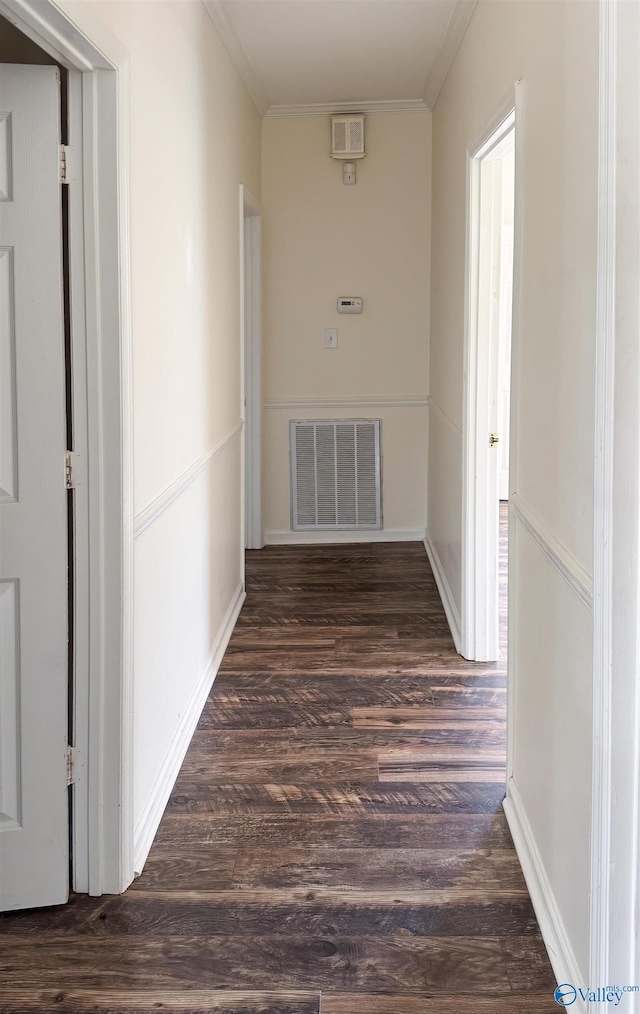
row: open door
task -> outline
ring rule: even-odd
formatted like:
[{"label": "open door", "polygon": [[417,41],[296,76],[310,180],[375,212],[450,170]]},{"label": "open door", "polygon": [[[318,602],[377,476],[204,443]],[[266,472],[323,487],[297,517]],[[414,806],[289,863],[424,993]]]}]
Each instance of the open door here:
[{"label": "open door", "polygon": [[475,152],[469,155],[468,301],[465,378],[463,570],[462,652],[465,658],[477,661],[494,661],[500,657],[499,609],[499,501],[509,499],[510,391],[513,282],[515,139],[515,107],[498,123]]},{"label": "open door", "polygon": [[0,910],[60,904],[68,900],[69,846],[66,765],[68,721],[67,495],[65,485],[66,420],[60,173],[60,81],[57,67],[0,65]]}]

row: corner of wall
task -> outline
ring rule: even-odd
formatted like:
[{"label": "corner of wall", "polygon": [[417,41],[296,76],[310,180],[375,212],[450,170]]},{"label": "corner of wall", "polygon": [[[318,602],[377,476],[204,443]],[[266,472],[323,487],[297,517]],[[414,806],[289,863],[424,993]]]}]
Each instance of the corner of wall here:
[{"label": "corner of wall", "polygon": [[210,692],[229,641],[246,596],[242,583],[237,588],[223,620],[207,661],[194,687],[170,747],[159,770],[150,795],[136,825],[134,833],[134,876],[139,876],[146,861],[162,817],[208,696]]},{"label": "corner of wall", "polygon": [[[577,985],[585,981],[581,972],[541,857],[519,792],[511,778],[507,788],[507,795],[503,804],[505,814],[513,839],[539,926],[557,982]],[[586,1009],[579,996],[572,1009],[578,1014],[585,1014]]]},{"label": "corner of wall", "polygon": [[460,655],[462,645],[461,618],[441,560],[427,528],[424,540],[424,545],[443,605],[456,650]]}]

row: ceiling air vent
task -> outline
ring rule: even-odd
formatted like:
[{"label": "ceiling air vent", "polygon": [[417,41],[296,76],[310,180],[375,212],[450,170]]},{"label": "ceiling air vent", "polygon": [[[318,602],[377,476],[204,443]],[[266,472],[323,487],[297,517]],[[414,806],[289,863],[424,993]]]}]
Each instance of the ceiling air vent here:
[{"label": "ceiling air vent", "polygon": [[321,530],[378,529],[382,528],[380,466],[380,420],[344,420],[300,421],[292,420],[290,424],[292,527],[294,531]]},{"label": "ceiling air vent", "polygon": [[332,147],[331,156],[334,158],[351,160],[357,158],[363,158],[366,154],[364,147],[364,115],[359,115],[331,116],[332,132]]}]

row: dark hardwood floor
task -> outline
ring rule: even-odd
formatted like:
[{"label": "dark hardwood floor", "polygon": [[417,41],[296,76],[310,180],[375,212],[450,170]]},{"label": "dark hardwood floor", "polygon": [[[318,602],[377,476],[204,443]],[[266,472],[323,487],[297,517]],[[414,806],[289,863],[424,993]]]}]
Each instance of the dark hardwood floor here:
[{"label": "dark hardwood floor", "polygon": [[[75,896],[66,908],[4,916],[0,921],[0,1009],[3,1014],[160,1011],[202,1014],[535,1014],[556,1009],[552,994],[555,984],[501,806],[504,793],[506,663],[474,665],[456,655],[431,571],[420,543],[271,549],[247,554],[248,598],[164,816],[144,873],[124,896],[94,900]],[[502,553],[502,576],[506,588],[506,552]]]}]

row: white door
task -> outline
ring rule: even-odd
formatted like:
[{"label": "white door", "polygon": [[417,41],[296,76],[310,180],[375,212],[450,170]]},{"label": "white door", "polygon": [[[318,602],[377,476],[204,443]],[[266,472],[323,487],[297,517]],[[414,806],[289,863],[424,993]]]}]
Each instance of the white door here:
[{"label": "white door", "polygon": [[500,330],[499,343],[498,424],[500,460],[499,469],[499,500],[509,500],[509,441],[510,419],[510,384],[511,362],[513,294],[514,183],[515,151],[513,145],[502,160],[502,216],[500,270]]},{"label": "white door", "polygon": [[0,65],[0,910],[59,904],[68,899],[69,855],[66,766],[68,678],[67,527],[64,458],[66,448],[61,205],[59,174],[60,113],[59,73],[57,67]]}]

